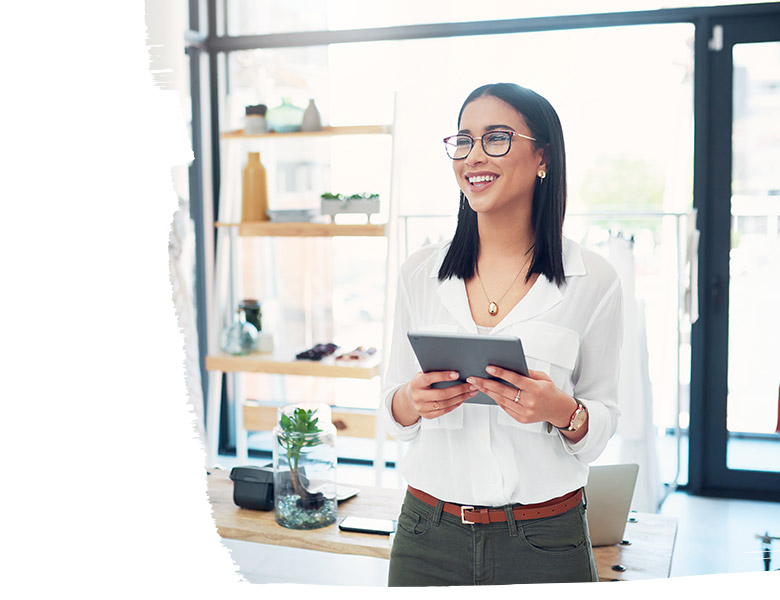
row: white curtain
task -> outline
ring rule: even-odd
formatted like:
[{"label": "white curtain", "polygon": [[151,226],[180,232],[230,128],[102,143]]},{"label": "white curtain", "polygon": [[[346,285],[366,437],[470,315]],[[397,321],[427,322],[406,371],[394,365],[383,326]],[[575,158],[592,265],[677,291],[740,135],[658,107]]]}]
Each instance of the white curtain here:
[{"label": "white curtain", "polygon": [[183,337],[185,356],[184,372],[188,400],[196,416],[197,431],[201,441],[205,447],[204,413],[199,361],[198,338],[193,290],[195,257],[194,246],[194,227],[189,214],[189,202],[179,197],[179,206],[173,217],[169,238],[169,267],[172,290],[172,297],[176,310],[177,322]]}]

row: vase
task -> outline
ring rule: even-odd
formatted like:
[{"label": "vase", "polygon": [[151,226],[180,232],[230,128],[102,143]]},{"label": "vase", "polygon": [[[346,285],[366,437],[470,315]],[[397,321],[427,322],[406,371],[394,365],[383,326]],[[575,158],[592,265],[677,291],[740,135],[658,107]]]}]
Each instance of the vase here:
[{"label": "vase", "polygon": [[239,308],[233,322],[223,330],[220,342],[220,346],[223,351],[232,355],[246,355],[251,353],[255,350],[258,339],[258,332],[255,326],[246,322],[243,309]]},{"label": "vase", "polygon": [[282,133],[300,131],[302,125],[304,110],[292,104],[289,98],[284,98],[281,105],[268,111],[266,115],[266,122],[269,129],[275,132]]},{"label": "vase", "polygon": [[296,404],[280,407],[277,412],[277,424],[273,430],[274,444],[273,458],[275,501],[274,505],[276,522],[281,526],[292,529],[314,529],[329,526],[337,521],[336,475],[336,430],[331,422],[329,406],[324,404]]},{"label": "vase", "polygon": [[267,178],[265,169],[261,161],[259,152],[250,152],[245,166],[243,170],[242,189],[241,222],[254,221],[267,221],[268,201]]},{"label": "vase", "polygon": [[321,117],[317,107],[316,107],[314,99],[310,99],[307,107],[304,112],[301,130],[308,132],[321,131],[322,129]]}]

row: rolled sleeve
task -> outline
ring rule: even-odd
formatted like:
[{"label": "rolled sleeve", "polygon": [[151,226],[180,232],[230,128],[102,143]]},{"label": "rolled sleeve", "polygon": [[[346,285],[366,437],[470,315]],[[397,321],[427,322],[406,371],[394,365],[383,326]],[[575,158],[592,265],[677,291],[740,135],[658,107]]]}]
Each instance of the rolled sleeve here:
[{"label": "rolled sleeve", "polygon": [[410,441],[416,437],[420,428],[420,421],[408,426],[404,426],[398,423],[394,418],[392,412],[392,402],[394,394],[401,386],[400,385],[384,393],[382,400],[380,413],[387,433],[399,441],[405,442]]},{"label": "rolled sleeve", "polygon": [[412,378],[419,368],[417,361],[407,337],[407,332],[412,328],[411,313],[411,305],[407,287],[403,277],[399,277],[396,297],[390,353],[386,371],[383,381],[380,408],[380,416],[389,434],[399,441],[409,441],[415,438],[420,428],[420,421],[408,426],[404,426],[398,423],[393,416],[392,409],[392,403],[395,392]]}]

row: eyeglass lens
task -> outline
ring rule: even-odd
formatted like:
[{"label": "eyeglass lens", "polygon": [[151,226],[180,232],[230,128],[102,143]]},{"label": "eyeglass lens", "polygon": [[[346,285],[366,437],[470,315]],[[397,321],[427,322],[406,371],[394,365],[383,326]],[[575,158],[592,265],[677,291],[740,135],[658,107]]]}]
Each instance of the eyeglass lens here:
[{"label": "eyeglass lens", "polygon": [[[481,141],[484,152],[490,156],[497,157],[508,153],[511,144],[512,134],[508,132],[491,132],[481,136]],[[475,140],[471,136],[465,135],[457,135],[447,138],[445,145],[448,155],[453,159],[462,159],[469,155]]]}]

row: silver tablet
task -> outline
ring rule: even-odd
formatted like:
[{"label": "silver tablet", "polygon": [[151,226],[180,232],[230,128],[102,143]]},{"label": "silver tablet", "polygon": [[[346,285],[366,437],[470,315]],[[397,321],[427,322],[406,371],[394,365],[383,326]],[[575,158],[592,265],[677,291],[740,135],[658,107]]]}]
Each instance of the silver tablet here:
[{"label": "silver tablet", "polygon": [[[484,369],[490,364],[529,376],[521,340],[512,336],[491,336],[474,334],[415,332],[407,334],[418,361],[423,372],[452,370],[459,373],[459,379],[435,384],[431,387],[448,387],[464,383],[468,377],[475,376],[506,382],[487,373]],[[481,392],[465,402],[479,404],[495,404],[494,400]]]}]

